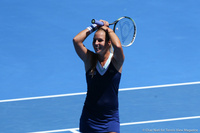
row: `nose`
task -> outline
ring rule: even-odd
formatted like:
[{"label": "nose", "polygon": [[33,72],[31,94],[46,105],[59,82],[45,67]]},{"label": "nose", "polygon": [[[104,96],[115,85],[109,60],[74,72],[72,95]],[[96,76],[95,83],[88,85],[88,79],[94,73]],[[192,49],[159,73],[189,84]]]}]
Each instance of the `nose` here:
[{"label": "nose", "polygon": [[94,44],[98,44],[100,42],[98,40],[94,40]]}]

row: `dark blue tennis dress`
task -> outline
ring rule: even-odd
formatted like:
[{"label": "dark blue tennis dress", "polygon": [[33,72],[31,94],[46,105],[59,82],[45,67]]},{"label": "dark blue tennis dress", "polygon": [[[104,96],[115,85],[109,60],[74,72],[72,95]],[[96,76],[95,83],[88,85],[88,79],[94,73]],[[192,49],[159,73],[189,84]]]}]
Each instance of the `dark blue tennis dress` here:
[{"label": "dark blue tennis dress", "polygon": [[98,61],[95,71],[94,71],[93,77],[90,69],[86,73],[87,87],[87,94],[82,113],[80,120],[80,132],[85,133],[96,133],[115,132],[120,133],[119,113],[118,108],[118,92],[121,75],[122,74],[118,72],[113,65],[111,61],[112,57],[112,53],[103,68]]}]

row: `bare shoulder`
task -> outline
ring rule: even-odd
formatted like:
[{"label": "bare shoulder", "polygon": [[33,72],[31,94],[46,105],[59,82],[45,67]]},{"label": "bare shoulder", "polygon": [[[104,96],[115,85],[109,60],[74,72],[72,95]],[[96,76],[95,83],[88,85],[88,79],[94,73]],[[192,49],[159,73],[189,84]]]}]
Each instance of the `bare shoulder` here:
[{"label": "bare shoulder", "polygon": [[91,68],[94,66],[96,66],[97,57],[95,53],[89,50],[87,50],[87,60],[84,62],[85,66],[85,70],[86,72]]},{"label": "bare shoulder", "polygon": [[113,56],[112,61],[112,63],[117,71],[121,73],[122,72],[122,68],[123,64],[124,61],[120,61],[116,60]]}]

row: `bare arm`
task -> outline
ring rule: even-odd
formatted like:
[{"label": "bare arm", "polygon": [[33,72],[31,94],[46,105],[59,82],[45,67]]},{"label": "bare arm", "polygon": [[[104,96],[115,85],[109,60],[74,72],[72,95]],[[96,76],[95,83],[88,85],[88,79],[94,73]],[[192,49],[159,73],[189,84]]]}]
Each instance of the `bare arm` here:
[{"label": "bare arm", "polygon": [[121,43],[118,37],[111,28],[107,27],[108,23],[106,22],[104,22],[104,25],[107,25],[100,28],[102,28],[108,32],[112,45],[114,49],[114,57],[112,61],[116,69],[120,72],[122,71],[122,66],[125,58],[122,47]]},{"label": "bare arm", "polygon": [[114,32],[112,29],[108,28],[108,33],[110,37],[112,44],[112,45],[114,49],[114,58],[117,62],[118,64],[122,65],[124,61],[125,57],[124,55],[122,46],[120,41],[118,37]]},{"label": "bare arm", "polygon": [[85,39],[89,36],[90,33],[88,29],[86,29],[84,30],[79,33],[73,38],[73,42],[76,52],[81,59],[85,62],[87,61],[88,51],[88,50],[84,45],[83,43]]},{"label": "bare arm", "polygon": [[94,53],[89,50],[85,47],[83,43],[86,38],[90,35],[90,31],[87,29],[84,30],[79,33],[73,38],[73,42],[76,52],[78,55],[83,61],[85,66],[85,70],[88,71],[91,67],[92,63],[91,65],[91,61],[93,57]]}]

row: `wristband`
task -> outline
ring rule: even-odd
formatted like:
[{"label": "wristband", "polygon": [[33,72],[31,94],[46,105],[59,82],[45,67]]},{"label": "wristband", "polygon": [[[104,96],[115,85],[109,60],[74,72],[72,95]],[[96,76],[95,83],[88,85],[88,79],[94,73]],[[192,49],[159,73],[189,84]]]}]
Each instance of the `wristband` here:
[{"label": "wristband", "polygon": [[86,28],[89,30],[90,34],[91,33],[97,30],[97,24],[93,24],[90,26]]}]

